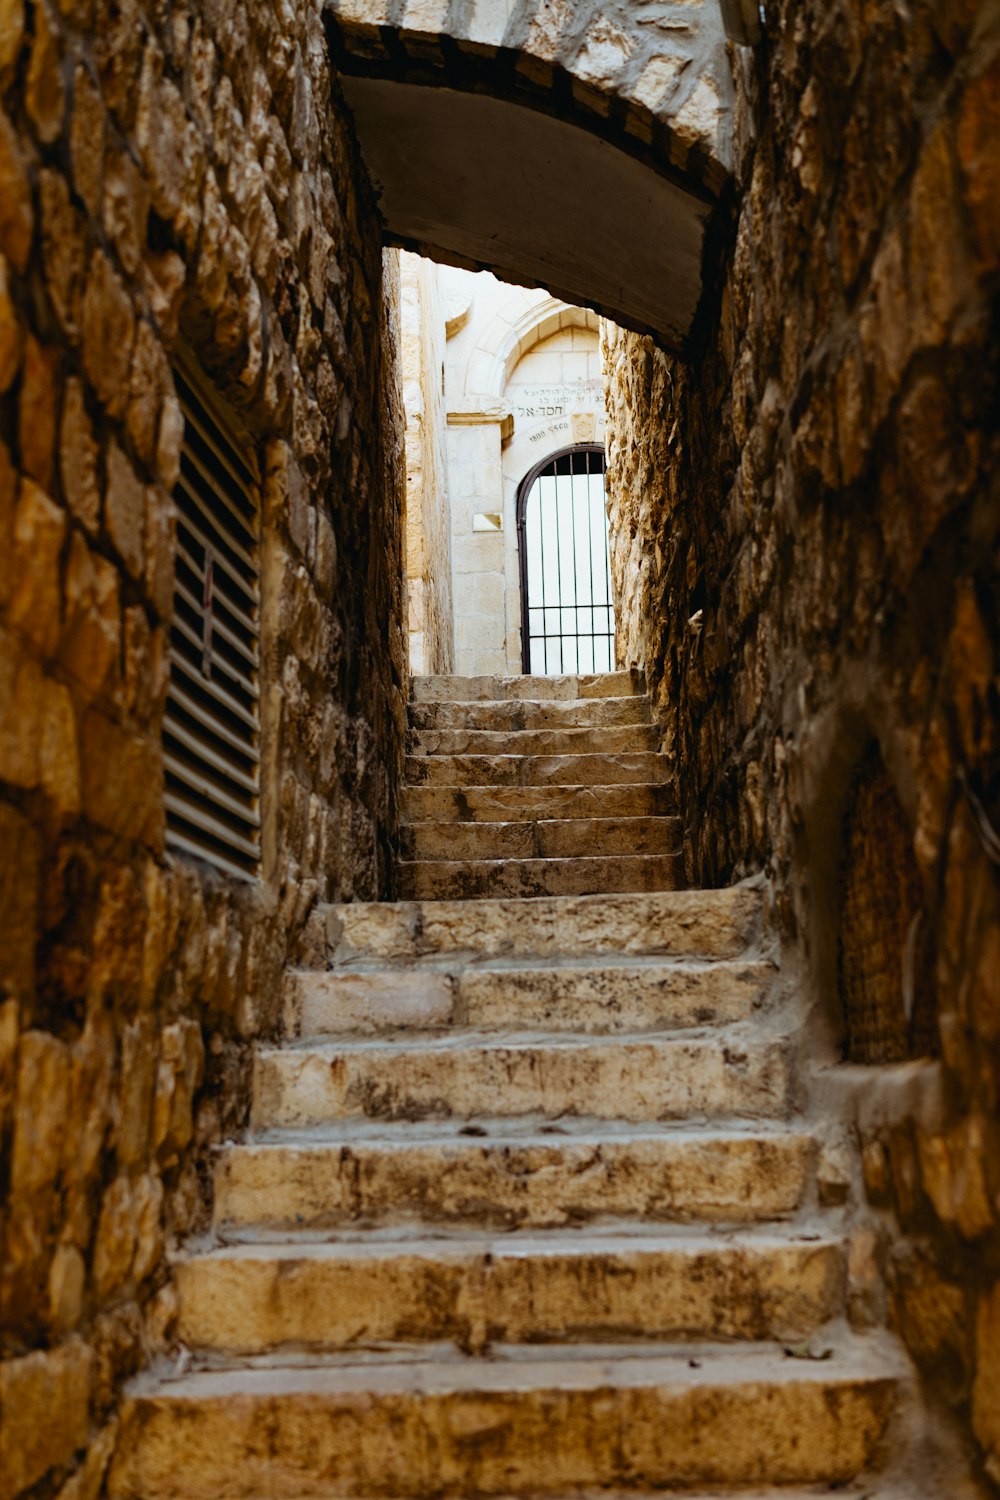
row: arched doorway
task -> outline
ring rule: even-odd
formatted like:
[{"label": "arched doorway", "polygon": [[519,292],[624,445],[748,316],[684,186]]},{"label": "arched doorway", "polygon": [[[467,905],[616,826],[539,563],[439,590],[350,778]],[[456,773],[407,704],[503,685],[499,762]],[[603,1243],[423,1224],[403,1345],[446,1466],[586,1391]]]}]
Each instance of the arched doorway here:
[{"label": "arched doorway", "polygon": [[613,671],[615,626],[611,587],[607,517],[604,499],[604,449],[594,444],[578,444],[548,456],[524,477],[517,496],[517,522],[521,601],[522,668],[525,673],[547,675]]}]

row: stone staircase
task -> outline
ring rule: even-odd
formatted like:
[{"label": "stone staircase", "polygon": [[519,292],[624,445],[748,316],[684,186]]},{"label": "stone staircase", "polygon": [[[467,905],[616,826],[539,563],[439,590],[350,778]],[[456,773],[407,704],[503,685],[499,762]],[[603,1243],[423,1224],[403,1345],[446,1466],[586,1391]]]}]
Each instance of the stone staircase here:
[{"label": "stone staircase", "polygon": [[401,896],[413,899],[561,895],[672,889],[681,882],[680,827],[675,817],[668,765],[639,680],[624,672],[579,678],[415,678],[402,817]]},{"label": "stone staircase", "polygon": [[851,1326],[848,1192],[820,1195],[820,1144],[806,1114],[792,1016],[774,986],[760,894],[747,886],[708,892],[674,891],[677,831],[643,696],[618,675],[599,679],[416,682],[402,881],[415,900],[328,908],[328,968],[288,976],[286,1043],[257,1049],[251,1137],[217,1155],[214,1243],[187,1247],[177,1260],[178,1335],[191,1357],[142,1375],[128,1392],[108,1491],[115,1500],[342,1500],[346,1497],[575,1497],[681,1491],[689,1497],[885,1493],[883,1466],[910,1398],[908,1369],[885,1330]]}]

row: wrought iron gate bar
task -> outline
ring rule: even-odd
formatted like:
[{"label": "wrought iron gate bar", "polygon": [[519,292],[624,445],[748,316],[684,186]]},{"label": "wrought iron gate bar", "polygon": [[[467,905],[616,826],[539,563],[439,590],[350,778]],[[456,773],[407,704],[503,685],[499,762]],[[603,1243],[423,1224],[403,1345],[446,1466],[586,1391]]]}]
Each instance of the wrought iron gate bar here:
[{"label": "wrought iron gate bar", "polygon": [[[601,490],[599,523],[595,526],[594,480],[604,474],[604,452],[597,445],[579,445],[549,456],[528,473],[518,490],[517,521],[521,591],[522,670],[547,674],[611,670],[614,662],[614,619],[611,595],[607,519]],[[594,550],[603,545],[603,593],[597,597],[601,582]],[[586,525],[577,526],[576,512],[582,501],[586,511]]]}]

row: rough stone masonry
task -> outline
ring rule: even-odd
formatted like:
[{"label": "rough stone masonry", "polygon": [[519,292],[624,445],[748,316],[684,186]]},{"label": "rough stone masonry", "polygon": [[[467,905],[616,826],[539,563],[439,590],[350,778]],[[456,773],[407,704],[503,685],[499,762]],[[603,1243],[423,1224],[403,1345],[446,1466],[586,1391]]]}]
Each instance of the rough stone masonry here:
[{"label": "rough stone masonry", "polygon": [[838,877],[853,778],[871,743],[877,743],[904,815],[933,939],[941,1065],[885,1115],[874,1074],[861,1088],[871,1107],[861,1113],[868,1195],[887,1210],[882,1246],[898,1326],[934,1387],[972,1425],[987,1472],[1000,1484],[1000,889],[996,865],[1000,822],[1000,507],[996,300],[1000,279],[1000,25],[996,6],[971,0],[819,3],[768,3],[766,44],[748,61],[738,102],[736,214],[690,360],[681,364],[633,334],[608,331],[609,485],[621,663],[646,667],[676,752],[689,882],[711,886],[759,869],[771,874],[786,934],[802,939],[813,983],[837,1033]]},{"label": "rough stone masonry", "polygon": [[[0,10],[0,1277],[0,1495],[97,1496],[114,1439],[117,1389],[170,1331],[174,1307],[163,1244],[203,1223],[205,1153],[245,1119],[247,1039],[276,1027],[280,976],[287,960],[308,949],[307,917],[318,899],[382,893],[395,840],[394,782],[401,755],[404,675],[399,430],[392,264],[384,292],[379,226],[335,97],[316,10],[305,4],[139,4],[132,0],[3,0]],[[182,339],[249,430],[262,474],[262,880],[245,887],[165,856],[161,724],[167,677],[175,550],[173,500],[182,428],[171,363]]]}]

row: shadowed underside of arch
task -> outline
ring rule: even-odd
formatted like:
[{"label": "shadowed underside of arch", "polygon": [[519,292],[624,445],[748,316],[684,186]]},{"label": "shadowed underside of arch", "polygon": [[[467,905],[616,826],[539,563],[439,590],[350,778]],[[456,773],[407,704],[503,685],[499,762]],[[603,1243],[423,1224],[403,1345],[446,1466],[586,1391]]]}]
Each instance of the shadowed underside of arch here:
[{"label": "shadowed underside of arch", "polygon": [[655,334],[668,347],[683,348],[700,297],[706,234],[731,170],[731,76],[717,0],[614,0],[450,0],[331,0],[325,13],[330,49],[380,203],[387,242],[548,290],[565,301],[587,305],[624,325]]}]

